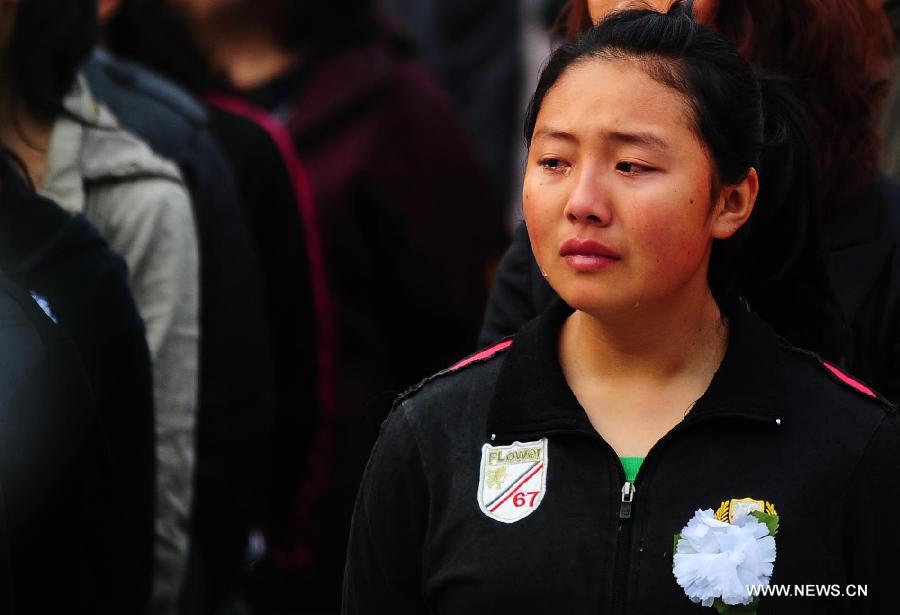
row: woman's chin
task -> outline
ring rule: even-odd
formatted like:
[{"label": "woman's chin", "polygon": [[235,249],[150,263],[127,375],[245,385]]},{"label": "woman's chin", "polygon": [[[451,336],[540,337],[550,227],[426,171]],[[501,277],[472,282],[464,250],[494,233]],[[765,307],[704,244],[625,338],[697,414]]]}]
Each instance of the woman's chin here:
[{"label": "woman's chin", "polygon": [[637,298],[629,297],[601,288],[569,288],[567,289],[555,289],[565,303],[574,309],[599,318],[620,316],[640,306],[640,302]]}]

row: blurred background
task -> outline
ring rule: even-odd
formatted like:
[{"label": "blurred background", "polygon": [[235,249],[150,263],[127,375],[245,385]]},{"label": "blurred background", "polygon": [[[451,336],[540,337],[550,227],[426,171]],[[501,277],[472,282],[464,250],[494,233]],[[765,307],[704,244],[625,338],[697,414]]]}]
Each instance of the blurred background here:
[{"label": "blurred background", "polygon": [[[521,221],[520,194],[526,151],[521,122],[547,53],[588,20],[585,0],[230,0],[0,0],[0,134],[3,147],[0,204],[0,367],[0,611],[7,613],[70,611],[193,615],[338,613],[346,542],[356,490],[378,430],[396,395],[478,349],[478,337],[499,263]],[[887,176],[900,176],[900,87],[888,90],[894,38],[900,30],[900,0],[839,0],[865,9],[853,36],[869,42],[859,58],[845,45],[846,63],[873,67],[865,103],[846,113],[879,129],[882,156],[859,162],[863,185],[873,181],[876,161]],[[527,237],[523,269],[507,270],[526,301],[548,291],[530,286]],[[824,77],[818,99],[833,98],[841,112],[855,105]],[[877,140],[866,132],[846,137],[877,151]],[[838,31],[852,20],[827,22]]]}]

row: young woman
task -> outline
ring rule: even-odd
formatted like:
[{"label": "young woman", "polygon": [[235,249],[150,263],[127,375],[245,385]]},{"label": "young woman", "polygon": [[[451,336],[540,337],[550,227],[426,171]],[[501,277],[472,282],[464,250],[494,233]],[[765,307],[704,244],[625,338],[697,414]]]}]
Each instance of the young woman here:
[{"label": "young woman", "polygon": [[[775,293],[772,281],[761,280],[774,300],[768,305],[749,299],[776,330],[794,343],[818,351],[860,377],[896,403],[900,400],[900,327],[900,249],[900,186],[878,175],[878,115],[887,90],[891,35],[881,3],[850,0],[784,2],[780,0],[699,0],[693,5],[698,21],[716,27],[749,61],[787,76],[810,119],[813,171],[812,185],[800,188],[797,196],[810,201],[805,213],[808,240],[804,249],[763,257],[784,262],[794,273],[773,282],[781,288]],[[519,327],[544,309],[554,295],[531,257],[526,230],[521,227],[500,265],[479,339],[485,345],[517,331]],[[574,37],[615,9],[637,4],[665,12],[673,0],[569,0],[562,22],[568,35]]]},{"label": "young woman", "polygon": [[[433,377],[401,398],[385,424],[366,471],[353,520],[344,587],[344,613],[445,613],[515,611],[534,613],[703,613],[704,607],[773,613],[885,612],[891,602],[892,556],[900,547],[897,522],[878,513],[900,501],[898,417],[890,405],[840,371],[785,343],[741,301],[748,260],[769,247],[768,224],[757,224],[759,215],[787,220],[795,202],[765,188],[782,170],[756,171],[765,136],[795,129],[789,105],[770,84],[762,88],[749,65],[713,31],[695,23],[680,3],[667,15],[637,10],[616,15],[553,54],[542,74],[525,126],[530,149],[522,196],[533,251],[547,279],[562,299],[515,336]],[[825,584],[834,592],[861,593],[847,584],[867,584],[868,599],[752,597],[752,586]],[[803,182],[801,168],[789,176]]]}]

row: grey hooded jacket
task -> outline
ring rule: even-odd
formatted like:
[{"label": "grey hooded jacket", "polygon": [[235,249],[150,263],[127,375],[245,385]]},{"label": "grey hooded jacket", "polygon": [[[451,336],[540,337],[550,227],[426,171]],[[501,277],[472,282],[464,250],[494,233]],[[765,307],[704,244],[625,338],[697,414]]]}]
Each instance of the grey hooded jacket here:
[{"label": "grey hooded jacket", "polygon": [[60,116],[55,123],[50,141],[46,172],[39,191],[73,213],[82,213],[94,224],[109,244],[127,262],[129,284],[145,326],[153,367],[157,447],[156,561],[153,596],[154,613],[174,613],[177,595],[185,564],[194,457],[194,432],[198,391],[199,303],[199,255],[190,198],[176,166],[161,159],[135,137],[119,128],[113,115],[93,98],[84,79],[79,78],[64,103],[72,117]]}]

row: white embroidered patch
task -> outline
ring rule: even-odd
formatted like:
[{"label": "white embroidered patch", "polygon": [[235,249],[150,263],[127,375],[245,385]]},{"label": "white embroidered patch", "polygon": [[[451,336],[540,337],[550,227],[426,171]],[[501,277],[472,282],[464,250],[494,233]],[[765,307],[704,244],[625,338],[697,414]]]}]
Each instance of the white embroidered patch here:
[{"label": "white embroidered patch", "polygon": [[495,446],[484,444],[482,450],[479,485],[477,495],[478,504],[483,513],[493,519],[506,523],[512,523],[520,520],[537,510],[546,492],[546,480],[548,468],[548,439],[544,438],[534,442],[516,442],[507,446]]}]

